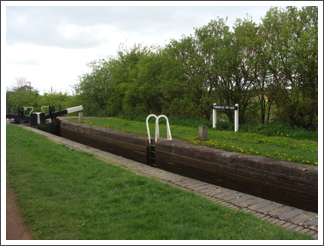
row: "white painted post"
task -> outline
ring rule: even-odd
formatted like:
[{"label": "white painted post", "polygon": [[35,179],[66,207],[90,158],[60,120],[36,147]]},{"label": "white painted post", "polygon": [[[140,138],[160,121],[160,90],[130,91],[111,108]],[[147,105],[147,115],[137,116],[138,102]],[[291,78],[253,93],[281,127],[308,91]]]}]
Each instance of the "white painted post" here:
[{"label": "white painted post", "polygon": [[[216,109],[213,109],[213,128],[216,129],[216,122],[217,118]],[[216,103],[212,104],[215,105],[216,105]]]},{"label": "white painted post", "polygon": [[235,132],[238,132],[239,128],[239,105],[237,104],[234,105],[237,106],[237,110],[235,110]]}]

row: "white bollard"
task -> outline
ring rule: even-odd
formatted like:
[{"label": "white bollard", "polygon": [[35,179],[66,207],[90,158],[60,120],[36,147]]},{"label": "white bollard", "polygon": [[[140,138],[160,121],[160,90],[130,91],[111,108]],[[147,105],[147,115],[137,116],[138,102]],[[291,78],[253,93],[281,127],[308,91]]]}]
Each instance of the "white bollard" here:
[{"label": "white bollard", "polygon": [[[216,109],[213,109],[213,128],[216,129],[216,122],[217,118]],[[216,103],[212,104],[215,105],[216,105]]]},{"label": "white bollard", "polygon": [[234,105],[237,106],[237,110],[235,110],[235,132],[238,132],[239,128],[239,105],[237,104]]}]

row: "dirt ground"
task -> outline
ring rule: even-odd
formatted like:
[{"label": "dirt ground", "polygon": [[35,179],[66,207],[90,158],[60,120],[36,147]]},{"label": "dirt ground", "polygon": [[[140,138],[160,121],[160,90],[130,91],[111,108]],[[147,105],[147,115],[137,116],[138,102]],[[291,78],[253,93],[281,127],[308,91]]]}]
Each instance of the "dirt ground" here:
[{"label": "dirt ground", "polygon": [[27,228],[27,226],[23,224],[24,220],[25,219],[21,217],[19,213],[19,209],[15,196],[15,194],[12,189],[11,190],[7,183],[6,186],[6,240],[30,240],[32,239],[32,235],[31,231]]}]

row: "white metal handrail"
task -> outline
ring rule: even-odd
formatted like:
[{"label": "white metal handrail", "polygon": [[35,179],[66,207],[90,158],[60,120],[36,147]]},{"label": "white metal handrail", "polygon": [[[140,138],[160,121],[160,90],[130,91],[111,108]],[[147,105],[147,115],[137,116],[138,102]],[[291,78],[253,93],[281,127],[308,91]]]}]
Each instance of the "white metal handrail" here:
[{"label": "white metal handrail", "polygon": [[148,135],[149,144],[151,145],[151,140],[149,127],[148,122],[149,118],[153,116],[154,117],[157,119],[157,116],[154,114],[150,114],[146,119],[146,123]]},{"label": "white metal handrail", "polygon": [[157,141],[157,139],[159,136],[159,119],[162,117],[166,119],[167,127],[167,138],[168,140],[172,140],[170,128],[168,119],[165,115],[161,115],[157,117],[156,122],[156,126],[155,131],[156,129],[155,137],[155,141]]},{"label": "white metal handrail", "polygon": [[155,127],[155,140],[156,142],[160,134],[159,133],[159,119],[162,117],[166,119],[167,125],[167,138],[168,140],[172,140],[172,138],[169,123],[168,119],[165,115],[161,115],[157,117],[155,114],[150,114],[146,119],[146,123],[148,135],[149,143],[151,146],[151,140],[149,126],[148,121],[150,117],[154,117],[156,118]]}]

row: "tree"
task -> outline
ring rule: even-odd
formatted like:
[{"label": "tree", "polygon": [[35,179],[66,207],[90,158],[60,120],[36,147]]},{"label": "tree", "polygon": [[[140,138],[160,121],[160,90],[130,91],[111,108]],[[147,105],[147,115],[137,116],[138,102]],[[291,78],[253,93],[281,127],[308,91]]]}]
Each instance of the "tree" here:
[{"label": "tree", "polygon": [[284,121],[289,123],[290,125],[309,129],[316,129],[317,125],[318,93],[318,7],[304,7],[299,10],[295,7],[286,7],[286,9],[278,8],[271,8],[262,20],[264,28],[268,30],[269,34],[265,47],[265,52],[271,55],[268,67],[271,73],[276,91],[275,102],[278,108],[277,112],[277,116]]},{"label": "tree", "polygon": [[[226,20],[219,18],[209,22],[208,25],[195,29],[195,34],[198,40],[201,52],[206,63],[207,72],[204,72],[207,76],[208,85],[210,89],[210,95],[217,104],[226,105],[233,105],[237,103],[239,104],[240,115],[239,124],[245,124],[247,120],[246,113],[249,109],[249,107],[253,93],[250,89],[251,85],[249,73],[249,68],[245,63],[245,55],[241,45],[237,40],[235,33],[231,32],[226,24]],[[224,110],[224,112],[233,124],[234,121],[233,111]]]},{"label": "tree", "polygon": [[[166,49],[172,60],[172,64],[175,66],[176,70],[172,70],[173,72],[170,79],[166,80],[168,84],[172,83],[171,78],[179,78],[176,80],[178,84],[173,83],[172,87],[176,87],[176,91],[172,88],[173,98],[173,102],[170,103],[170,109],[178,114],[189,117],[208,118],[210,117],[210,110],[205,100],[208,95],[208,88],[206,72],[206,64],[200,51],[200,47],[195,37],[189,36],[190,37],[183,36],[180,41],[172,40]],[[171,89],[164,88],[168,91]]]},{"label": "tree", "polygon": [[163,70],[164,61],[162,50],[158,47],[150,47],[145,54],[141,58],[136,65],[130,72],[130,78],[132,82],[128,85],[126,90],[125,95],[123,102],[123,113],[130,114],[136,114],[138,115],[155,113],[153,114],[161,114],[163,105],[163,92],[161,89],[161,74]]}]

